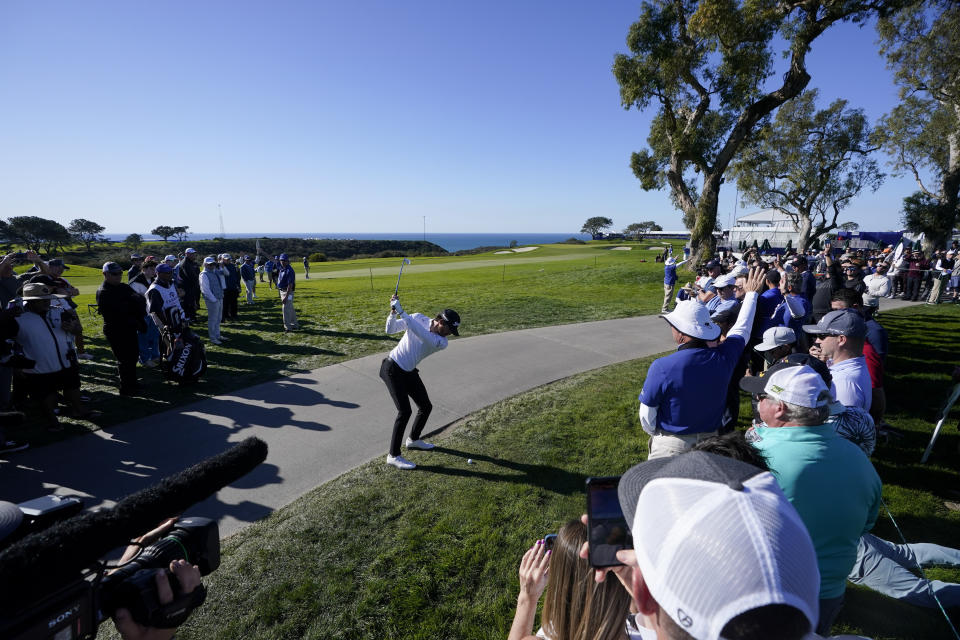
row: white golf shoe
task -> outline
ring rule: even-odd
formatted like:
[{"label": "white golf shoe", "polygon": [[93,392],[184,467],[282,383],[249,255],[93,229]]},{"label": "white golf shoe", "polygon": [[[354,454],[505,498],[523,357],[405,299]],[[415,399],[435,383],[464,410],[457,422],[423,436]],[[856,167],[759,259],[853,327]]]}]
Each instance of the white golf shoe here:
[{"label": "white golf shoe", "polygon": [[405,442],[405,447],[409,449],[430,450],[436,446],[421,439],[414,440],[407,438]]},{"label": "white golf shoe", "polygon": [[387,463],[399,469],[406,470],[414,469],[416,466],[415,464],[405,459],[401,456],[394,456],[387,454]]}]

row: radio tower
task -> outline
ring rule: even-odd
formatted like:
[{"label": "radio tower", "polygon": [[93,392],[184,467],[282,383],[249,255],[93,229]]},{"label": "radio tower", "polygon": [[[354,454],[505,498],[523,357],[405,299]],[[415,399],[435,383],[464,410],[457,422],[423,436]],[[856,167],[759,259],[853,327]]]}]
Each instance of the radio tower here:
[{"label": "radio tower", "polygon": [[222,215],[221,205],[218,203],[219,226],[219,234],[221,238],[225,238],[225,233]]}]

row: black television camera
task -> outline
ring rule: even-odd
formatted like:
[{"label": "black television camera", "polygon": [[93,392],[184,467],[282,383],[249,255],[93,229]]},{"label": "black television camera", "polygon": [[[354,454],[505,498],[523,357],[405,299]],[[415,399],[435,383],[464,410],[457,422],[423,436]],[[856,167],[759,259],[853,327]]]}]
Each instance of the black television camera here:
[{"label": "black television camera", "polygon": [[[218,568],[220,561],[219,529],[215,520],[198,517],[179,518],[157,541],[142,547],[136,556],[118,567],[107,567],[99,558],[157,524],[157,514],[179,513],[249,472],[266,458],[266,444],[255,438],[249,438],[237,446],[119,502],[115,507],[54,521],[0,551],[0,638],[7,640],[67,640],[95,638],[99,625],[121,608],[129,609],[132,618],[145,627],[174,628],[183,623],[194,609],[203,603],[207,591],[201,586],[186,594],[168,568],[172,560],[183,559],[197,566],[204,577]],[[158,568],[165,570],[175,596],[171,603],[161,604],[154,579]],[[31,526],[37,528],[35,517]]]},{"label": "black television camera", "polygon": [[[0,622],[0,637],[15,640],[39,640],[49,638],[65,640],[96,637],[98,625],[112,616],[118,608],[127,608],[136,622],[148,627],[173,628],[183,623],[194,609],[203,603],[207,591],[201,586],[185,595],[179,587],[175,577],[167,568],[172,560],[183,558],[199,567],[201,575],[208,575],[219,567],[219,530],[216,522],[207,518],[180,518],[163,538],[143,548],[137,556],[106,575],[104,566],[79,574],[75,580],[41,599],[18,615],[6,616]],[[156,569],[165,569],[173,588],[174,600],[166,605],[160,603],[154,576]]]}]

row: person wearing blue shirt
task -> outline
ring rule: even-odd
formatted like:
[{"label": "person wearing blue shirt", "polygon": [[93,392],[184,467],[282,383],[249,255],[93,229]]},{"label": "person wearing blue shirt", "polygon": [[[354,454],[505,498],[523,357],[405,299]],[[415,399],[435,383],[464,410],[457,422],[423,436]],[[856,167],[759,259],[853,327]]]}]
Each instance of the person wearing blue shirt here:
[{"label": "person wearing blue shirt", "polygon": [[279,274],[277,278],[277,287],[279,291],[282,304],[283,325],[285,332],[293,331],[299,328],[298,326],[296,314],[293,304],[295,284],[295,273],[289,262],[289,257],[285,253],[278,256],[280,265]]},{"label": "person wearing blue shirt", "polygon": [[799,292],[807,301],[812,303],[813,296],[816,291],[816,280],[814,274],[810,271],[808,259],[804,256],[798,256],[794,262],[795,271],[800,274],[801,283],[799,288]]},{"label": "person wearing blue shirt", "polygon": [[739,302],[736,297],[736,276],[732,273],[730,274],[722,275],[714,280],[714,286],[718,295],[712,300],[713,306],[709,304],[707,306],[712,319],[719,314],[729,310],[737,310],[739,306]]},{"label": "person wearing blue shirt", "polygon": [[246,255],[240,268],[240,275],[246,290],[246,304],[252,304],[255,297],[256,281],[256,269],[252,256]]},{"label": "person wearing blue shirt", "polygon": [[770,269],[765,276],[765,282],[766,290],[760,294],[757,304],[754,335],[759,336],[768,329],[778,324],[775,314],[776,309],[783,301],[783,295],[779,289],[781,276],[780,272],[776,269]]},{"label": "person wearing blue shirt", "polygon": [[676,273],[677,267],[686,263],[686,259],[678,263],[672,255],[666,259],[664,269],[664,296],[661,313],[668,313],[670,301],[673,297],[674,288],[678,278]]},{"label": "person wearing blue shirt", "polygon": [[274,269],[274,261],[268,258],[264,264],[264,271],[267,276],[268,288],[272,289],[274,281],[273,275]]},{"label": "person wearing blue shirt", "polygon": [[684,452],[701,440],[716,435],[725,409],[728,383],[749,339],[758,294],[764,287],[763,270],[752,271],[747,281],[747,292],[737,321],[722,342],[717,343],[721,333],[719,326],[711,321],[705,306],[695,299],[680,302],[672,313],[662,316],[668,323],[678,348],[676,352],[656,360],[650,366],[639,397],[640,404],[639,415],[642,428],[649,434],[649,459],[674,455]]}]

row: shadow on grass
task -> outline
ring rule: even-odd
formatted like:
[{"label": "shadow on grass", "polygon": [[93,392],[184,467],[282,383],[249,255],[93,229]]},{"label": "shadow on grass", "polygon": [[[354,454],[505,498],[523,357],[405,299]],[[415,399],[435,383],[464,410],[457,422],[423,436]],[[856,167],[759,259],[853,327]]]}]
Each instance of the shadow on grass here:
[{"label": "shadow on grass", "polygon": [[545,490],[562,495],[575,495],[583,493],[587,475],[571,472],[553,466],[529,464],[491,457],[486,455],[437,446],[432,451],[466,459],[471,459],[476,463],[483,463],[519,473],[491,473],[468,467],[464,468],[436,465],[418,464],[417,469],[435,474],[460,477],[469,477],[495,481],[538,486]]},{"label": "shadow on grass", "polygon": [[358,333],[354,332],[345,332],[323,329],[311,330],[312,334],[316,335],[339,338],[349,338],[392,342],[395,343],[400,341],[396,336],[384,334]]},{"label": "shadow on grass", "polygon": [[[950,639],[954,637],[944,617],[938,610],[919,607],[890,598],[869,589],[857,587],[848,587],[843,608],[840,613],[833,631],[837,632],[840,627],[844,633],[854,632],[873,638],[913,638],[927,640]],[[960,610],[956,609],[948,610],[956,624]]]}]

